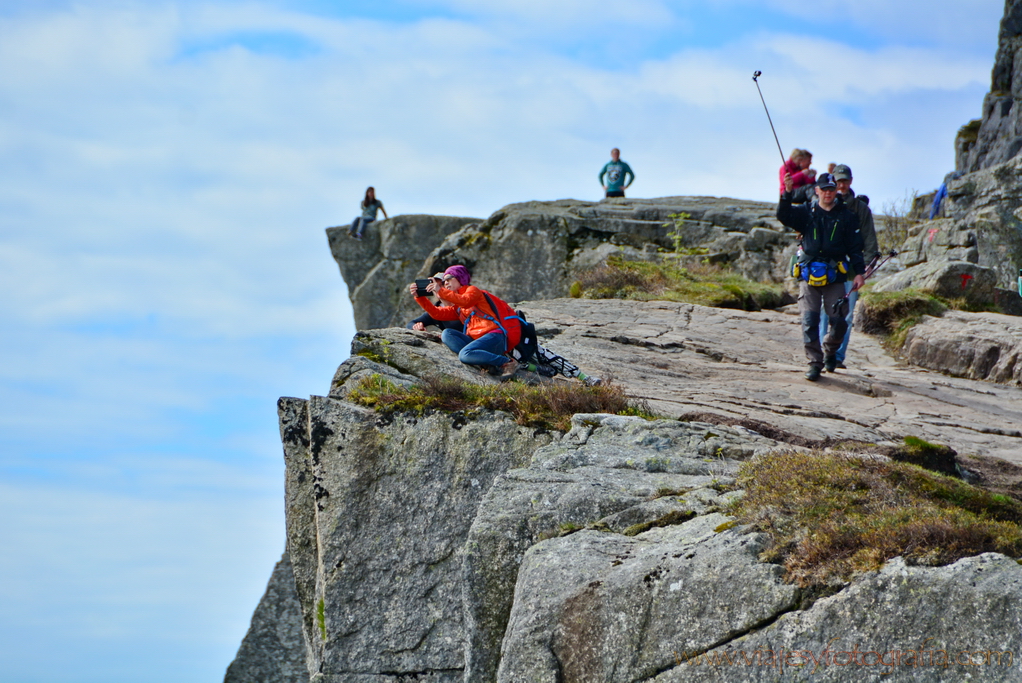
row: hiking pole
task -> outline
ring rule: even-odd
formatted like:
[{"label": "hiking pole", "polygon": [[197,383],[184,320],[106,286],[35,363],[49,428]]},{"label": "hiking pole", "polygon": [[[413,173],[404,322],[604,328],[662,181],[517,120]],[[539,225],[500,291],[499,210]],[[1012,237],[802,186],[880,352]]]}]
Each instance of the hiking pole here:
[{"label": "hiking pole", "polygon": [[868,267],[866,268],[866,272],[863,278],[867,279],[872,276],[875,271],[892,258],[898,255],[898,252],[892,249],[888,255],[884,259],[884,260],[877,263],[880,254],[875,255]]},{"label": "hiking pole", "polygon": [[772,131],[782,160],[782,165],[787,163],[782,150],[766,104],[762,92],[758,83],[758,77],[762,75],[762,72],[758,70],[754,72],[752,79],[755,83],[765,110]]},{"label": "hiking pole", "polygon": [[[882,260],[878,264],[879,254],[876,254],[866,268],[864,275],[864,280],[869,278],[883,265],[892,258],[897,256],[898,252],[892,249],[888,255]],[[833,304],[832,311],[836,317],[846,317],[850,292],[846,292],[844,296]]]}]

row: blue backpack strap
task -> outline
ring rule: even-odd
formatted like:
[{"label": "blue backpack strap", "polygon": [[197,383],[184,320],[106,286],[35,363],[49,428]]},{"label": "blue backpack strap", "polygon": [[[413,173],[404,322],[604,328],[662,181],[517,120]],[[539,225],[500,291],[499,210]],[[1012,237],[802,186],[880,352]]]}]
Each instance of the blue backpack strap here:
[{"label": "blue backpack strap", "polygon": [[[468,309],[468,313],[465,318],[463,322],[462,333],[467,334],[467,330],[468,324],[471,318],[474,314],[474,311],[472,309]],[[459,306],[459,311],[463,310]]]},{"label": "blue backpack strap", "polygon": [[498,310],[494,304],[489,294],[485,290],[481,290],[491,310],[497,318],[492,317],[480,312],[479,315],[484,318],[496,324],[505,335],[507,338],[507,332],[505,327],[500,323]]}]

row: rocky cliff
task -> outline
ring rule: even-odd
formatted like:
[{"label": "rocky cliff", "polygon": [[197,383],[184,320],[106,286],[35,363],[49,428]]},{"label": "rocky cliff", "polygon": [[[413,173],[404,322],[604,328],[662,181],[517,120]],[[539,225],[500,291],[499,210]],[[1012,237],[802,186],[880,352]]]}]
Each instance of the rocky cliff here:
[{"label": "rocky cliff", "polygon": [[[935,284],[937,279],[952,283],[950,291],[942,291],[946,295],[956,296],[975,289],[978,298],[987,301],[995,300],[995,289],[1012,290],[1022,263],[1022,156],[949,181],[942,219],[917,222],[909,228],[908,238],[899,251],[901,261],[909,270],[895,280],[881,283],[880,289],[916,286],[919,279],[930,282],[929,288],[941,291],[941,286]],[[962,274],[970,276],[966,282],[961,279]]]},{"label": "rocky cliff", "polygon": [[[650,422],[639,418],[579,414],[566,434],[525,428],[498,412],[383,416],[346,400],[351,385],[372,372],[409,384],[429,368],[476,382],[491,381],[465,371],[432,334],[393,329],[358,333],[353,357],[341,364],[328,396],[281,400],[279,408],[287,469],[288,546],[311,680],[324,682],[497,681],[877,680],[885,668],[821,666],[815,675],[796,667],[781,676],[775,665],[744,667],[731,674],[695,663],[697,657],[786,650],[822,653],[826,648],[910,652],[929,642],[934,648],[1022,654],[1022,568],[1012,559],[989,553],[944,567],[909,566],[897,559],[822,598],[783,580],[780,566],[762,561],[763,534],[731,523],[728,505],[740,492],[721,493],[740,463],[780,450],[855,441],[864,455],[911,435],[952,446],[968,477],[995,482],[1017,496],[1022,478],[1018,467],[994,474],[991,456],[1022,461],[1022,388],[942,375],[897,362],[869,337],[856,336],[846,371],[813,384],[803,381],[798,317],[784,312],[743,312],[664,302],[558,300],[522,303],[542,329],[544,345],[621,384],[669,418]],[[971,668],[887,668],[891,681],[959,681]],[[984,667],[982,681],[1020,680],[1018,660],[1013,665]]]},{"label": "rocky cliff", "polygon": [[[939,460],[920,463],[986,488],[1007,500],[1022,498],[1022,321],[1004,314],[955,312],[923,320],[911,330],[898,359],[867,334],[855,332],[844,371],[805,383],[799,319],[786,309],[751,313],[677,303],[565,299],[575,275],[615,254],[634,260],[655,259],[666,248],[679,258],[727,265],[755,280],[783,281],[794,238],[775,221],[773,204],[707,197],[515,203],[483,219],[403,215],[374,224],[361,243],[328,228],[329,244],[352,298],[359,333],[324,396],[280,399],[278,409],[286,468],[287,548],[225,681],[319,683],[473,682],[888,681],[1022,681],[1022,567],[1013,557],[985,551],[942,566],[898,557],[821,590],[791,581],[767,552],[769,529],[736,523],[734,504],[746,494],[735,482],[739,467],[794,450],[838,452],[869,462],[886,461],[906,436],[948,446]],[[348,391],[374,375],[410,387],[433,373],[474,383],[492,382],[462,366],[434,335],[402,329],[418,309],[407,294],[406,283],[456,263],[467,264],[477,281],[525,309],[547,347],[642,399],[661,419],[579,413],[565,432],[526,427],[499,411],[379,413],[355,403]],[[949,298],[1004,301],[1022,259],[1022,66],[1022,0],[1008,0],[983,118],[961,129],[955,159],[964,176],[951,182],[943,219],[912,224],[900,260],[876,288],[920,287]]]},{"label": "rocky cliff", "polygon": [[[469,263],[486,286],[544,297],[519,303],[537,325],[544,346],[623,387],[665,418],[657,420],[579,413],[566,434],[524,427],[499,411],[382,415],[348,400],[353,384],[375,374],[409,387],[431,373],[483,383],[430,334],[392,328],[360,331],[325,396],[279,401],[286,466],[287,556],[278,569],[226,680],[391,683],[402,681],[639,681],[878,680],[947,681],[971,673],[960,665],[847,669],[829,664],[780,672],[775,660],[729,672],[698,663],[794,650],[822,657],[828,645],[917,654],[926,642],[1002,658],[1022,656],[1022,568],[1011,558],[987,552],[946,566],[916,566],[898,558],[823,595],[786,581],[779,566],[764,560],[765,536],[753,527],[735,526],[730,506],[743,492],[730,486],[741,463],[794,448],[840,448],[876,459],[907,436],[947,445],[958,454],[945,470],[1013,497],[1022,495],[1022,403],[1022,321],[1005,315],[953,313],[923,321],[910,332],[900,361],[868,335],[856,334],[844,372],[806,383],[798,317],[784,310],[750,313],[671,302],[599,301],[561,298],[577,269],[614,255],[650,260],[666,247],[727,264],[757,279],[779,278],[793,242],[773,221],[771,205],[712,198],[536,203],[507,207],[487,220],[396,217],[378,226],[377,244],[330,237],[346,280],[360,282],[353,297],[358,319],[403,322],[413,313],[404,285],[455,261]],[[1011,232],[995,233],[1013,219],[1013,161],[966,177],[952,190],[953,217],[914,229],[904,250],[910,268],[894,276],[951,296],[967,274],[977,293],[995,285],[994,269],[975,262],[1008,254]],[[982,680],[1020,680],[1022,673],[1015,659],[982,669]]]},{"label": "rocky cliff", "polygon": [[[798,318],[787,310],[749,313],[670,302],[601,301],[561,298],[577,269],[614,255],[650,260],[666,247],[725,264],[758,279],[779,278],[793,243],[772,219],[773,206],[711,197],[516,204],[485,220],[403,216],[378,224],[377,236],[362,244],[330,233],[331,246],[354,293],[357,319],[403,323],[414,312],[404,287],[409,280],[456,262],[469,263],[488,286],[543,298],[518,303],[538,326],[542,345],[619,384],[665,418],[656,420],[579,413],[566,433],[523,427],[500,411],[382,415],[349,401],[348,389],[373,374],[409,387],[431,373],[483,383],[431,335],[395,328],[359,332],[324,397],[280,399],[279,410],[286,465],[287,555],[277,569],[226,681],[320,681],[325,683],[759,680],[890,681],[1021,680],[1022,567],[1011,558],[988,552],[944,566],[918,566],[898,558],[824,593],[798,587],[764,556],[764,532],[734,523],[731,504],[743,494],[731,485],[741,463],[795,448],[831,449],[879,459],[906,436],[947,445],[958,455],[941,469],[1010,496],[1022,498],[1022,396],[1022,321],[1007,315],[958,313],[925,319],[911,331],[899,360],[868,335],[856,334],[843,372],[805,383]],[[998,269],[977,263],[1012,259],[1016,160],[965,177],[951,192],[951,218],[914,227],[903,250],[909,269],[890,277],[952,297],[967,278],[976,293],[995,289]],[[826,658],[833,651],[910,655],[913,665],[839,667]],[[963,648],[983,658],[983,671],[933,657]],[[739,657],[754,662],[733,671],[718,664]],[[800,652],[784,671],[776,652]]]},{"label": "rocky cliff", "polygon": [[256,681],[279,683],[305,683],[309,678],[304,639],[301,624],[302,608],[295,590],[294,574],[289,556],[286,552],[272,572],[266,591],[253,615],[251,626],[225,676],[224,683],[250,683]]},{"label": "rocky cliff", "polygon": [[984,98],[981,117],[962,127],[955,141],[956,159],[956,169],[961,172],[972,173],[1013,159],[1022,149],[1022,109],[1019,105],[1022,100],[1022,3],[1018,0],[1006,0],[998,38],[998,47],[992,72],[990,92]]}]

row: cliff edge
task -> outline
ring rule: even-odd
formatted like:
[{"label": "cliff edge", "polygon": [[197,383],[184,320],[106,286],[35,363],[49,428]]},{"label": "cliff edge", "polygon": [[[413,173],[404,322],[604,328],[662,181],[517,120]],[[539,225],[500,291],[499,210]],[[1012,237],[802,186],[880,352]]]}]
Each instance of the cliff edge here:
[{"label": "cliff edge", "polygon": [[[728,507],[742,492],[726,490],[741,463],[786,450],[855,442],[866,458],[910,435],[949,445],[958,452],[958,467],[978,482],[990,473],[991,455],[1019,461],[1022,440],[1022,388],[942,375],[898,362],[870,337],[858,337],[850,352],[850,369],[813,384],[803,381],[798,316],[769,311],[751,313],[675,303],[560,299],[522,303],[541,330],[544,345],[615,381],[668,418],[657,420],[605,415],[576,414],[566,434],[523,427],[502,412],[381,414],[350,402],[346,394],[360,379],[374,374],[408,385],[430,370],[482,383],[490,381],[464,369],[435,336],[402,329],[369,330],[356,335],[353,356],[340,365],[328,396],[280,400],[279,413],[287,467],[287,529],[310,680],[337,683],[420,681],[773,681],[779,671],[768,666],[711,671],[692,664],[695,656],[787,649],[820,652],[836,637],[840,646],[917,652],[922,641],[986,652],[1022,652],[1022,568],[1011,558],[989,553],[942,567],[913,566],[897,560],[859,576],[824,598],[784,580],[780,566],[761,559],[766,537],[749,527],[734,526]],[[864,669],[828,666],[813,675],[797,667],[782,680],[862,681]],[[946,668],[892,670],[888,680],[947,681]],[[1018,665],[983,669],[984,680],[1018,680]],[[1000,473],[1006,493],[1018,495],[1018,481]]]}]

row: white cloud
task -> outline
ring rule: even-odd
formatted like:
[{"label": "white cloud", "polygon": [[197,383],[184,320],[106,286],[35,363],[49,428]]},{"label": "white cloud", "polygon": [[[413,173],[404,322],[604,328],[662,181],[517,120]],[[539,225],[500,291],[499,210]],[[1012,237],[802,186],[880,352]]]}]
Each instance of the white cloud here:
[{"label": "white cloud", "polygon": [[515,20],[527,25],[533,29],[562,31],[566,29],[585,29],[601,25],[617,27],[624,25],[631,27],[651,27],[672,20],[674,14],[667,3],[656,0],[635,0],[631,2],[609,3],[593,3],[586,0],[563,0],[553,3],[542,0],[488,0],[484,3],[471,0],[447,0],[440,2],[427,0],[418,4],[428,6],[443,6],[475,17],[496,19],[502,21]]},{"label": "white cloud", "polygon": [[819,32],[835,36],[834,27],[868,32],[872,36],[900,42],[923,41],[947,45],[996,46],[999,22],[1004,12],[1005,4],[999,0],[975,0],[971,2],[908,0],[893,2],[886,0],[860,0],[827,6],[808,5],[801,0],[713,0],[720,6],[732,6],[738,11],[750,11],[766,9],[784,12],[794,20],[805,21],[828,27]]}]

